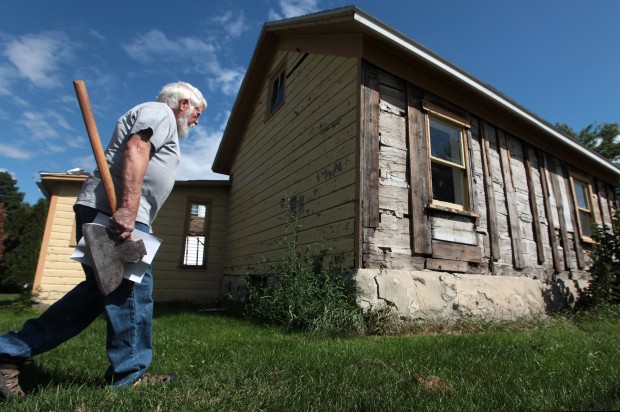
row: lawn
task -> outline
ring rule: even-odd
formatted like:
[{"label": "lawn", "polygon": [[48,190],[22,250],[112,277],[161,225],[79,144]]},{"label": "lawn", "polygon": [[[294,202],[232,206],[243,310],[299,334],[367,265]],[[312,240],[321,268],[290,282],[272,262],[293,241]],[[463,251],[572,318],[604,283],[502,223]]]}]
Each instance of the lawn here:
[{"label": "lawn", "polygon": [[[154,330],[155,361],[152,373],[175,371],[180,375],[173,385],[114,391],[101,386],[103,373],[107,365],[104,348],[105,322],[101,319],[71,341],[39,357],[23,370],[20,381],[28,396],[24,401],[0,403],[0,410],[23,411],[368,411],[445,410],[463,411],[606,410],[620,409],[620,320],[614,317],[560,318],[507,330],[491,327],[472,333],[423,334],[408,336],[333,337],[282,332],[217,312],[201,312],[195,307],[167,305],[157,308]],[[0,308],[0,332],[18,327],[28,316]]]}]

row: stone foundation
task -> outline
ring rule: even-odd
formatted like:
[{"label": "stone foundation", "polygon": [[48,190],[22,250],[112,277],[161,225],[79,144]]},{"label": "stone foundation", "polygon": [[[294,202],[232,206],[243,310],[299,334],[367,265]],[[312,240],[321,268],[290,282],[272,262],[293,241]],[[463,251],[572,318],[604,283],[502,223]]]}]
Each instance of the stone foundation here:
[{"label": "stone foundation", "polygon": [[546,283],[527,277],[499,276],[468,274],[455,274],[444,272],[415,271],[378,269],[361,269],[354,272],[354,277],[358,292],[358,302],[362,307],[379,309],[388,306],[400,314],[416,319],[443,319],[452,321],[464,318],[477,318],[497,321],[541,318],[552,312],[573,305],[580,289],[588,285],[586,281],[561,280],[551,283]]}]

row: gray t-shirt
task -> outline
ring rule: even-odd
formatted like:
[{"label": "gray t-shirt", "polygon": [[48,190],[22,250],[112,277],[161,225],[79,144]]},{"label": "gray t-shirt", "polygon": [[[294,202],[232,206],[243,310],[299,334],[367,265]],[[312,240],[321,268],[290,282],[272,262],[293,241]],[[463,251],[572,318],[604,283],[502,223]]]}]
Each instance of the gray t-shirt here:
[{"label": "gray t-shirt", "polygon": [[[176,119],[173,112],[168,105],[156,102],[147,102],[134,107],[122,116],[118,121],[111,139],[105,153],[115,187],[116,196],[119,201],[122,195],[121,179],[122,159],[128,137],[143,130],[151,129],[153,133],[150,139],[152,147],[149,163],[144,178],[138,214],[136,220],[151,226],[159,210],[170,193],[174,185],[177,167],[180,161],[180,149],[178,140]],[[111,215],[111,211],[98,169],[94,170],[84,184],[78,196],[76,204],[88,206]]]}]

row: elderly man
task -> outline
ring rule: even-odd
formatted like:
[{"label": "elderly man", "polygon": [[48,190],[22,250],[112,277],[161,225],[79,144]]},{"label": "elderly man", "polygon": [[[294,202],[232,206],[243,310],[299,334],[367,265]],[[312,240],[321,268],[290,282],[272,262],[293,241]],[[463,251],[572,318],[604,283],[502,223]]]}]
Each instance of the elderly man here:
[{"label": "elderly man", "polygon": [[[28,359],[55,347],[81,332],[105,311],[107,323],[106,350],[110,365],[105,374],[106,383],[115,387],[126,387],[158,382],[171,382],[177,375],[152,375],[145,373],[152,362],[152,322],[153,312],[151,267],[138,284],[125,279],[117,289],[104,297],[99,290],[92,269],[84,265],[85,279],[37,318],[28,320],[20,331],[12,331],[0,336],[0,393],[7,399],[25,396],[18,382],[19,367]],[[109,228],[119,241],[128,238],[134,229],[148,232],[159,210],[173,188],[176,170],[180,160],[179,138],[186,138],[191,128],[198,124],[199,117],[208,104],[200,91],[188,83],[179,82],[166,85],[161,91],[156,102],[143,103],[131,109],[119,119],[106,152],[106,156],[117,194],[118,208],[109,219]],[[76,218],[76,236],[80,240],[82,224],[92,222],[98,213],[111,214],[107,198],[98,170],[95,170],[84,183],[74,207]]]}]

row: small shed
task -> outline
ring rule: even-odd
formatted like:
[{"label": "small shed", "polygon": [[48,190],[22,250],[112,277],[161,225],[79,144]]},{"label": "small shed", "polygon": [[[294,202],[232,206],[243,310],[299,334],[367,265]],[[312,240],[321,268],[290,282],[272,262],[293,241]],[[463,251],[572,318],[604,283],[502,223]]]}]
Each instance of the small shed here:
[{"label": "small shed", "polygon": [[[156,301],[214,301],[219,298],[220,280],[222,271],[227,203],[228,181],[193,180],[189,181],[176,181],[174,188],[154,224],[154,234],[163,241],[153,263],[155,278],[153,296]],[[40,186],[50,203],[33,289],[41,305],[47,306],[55,302],[85,278],[79,263],[69,259],[75,248],[75,223],[73,207],[80,189],[88,174],[81,172],[54,173],[42,172]]]},{"label": "small shed", "polygon": [[344,8],[266,24],[263,28],[212,168],[231,177],[223,274],[222,293],[234,293],[243,274],[264,272],[263,258],[278,260],[283,253],[277,239],[283,234],[281,215],[284,199],[290,198],[301,225],[299,240],[302,247],[324,240],[345,268],[353,272],[362,305],[388,305],[411,317],[454,317],[473,315],[502,319],[535,315],[563,304],[586,282],[593,225],[610,223],[620,169],[593,152],[586,149],[514,101],[356,7]]}]

